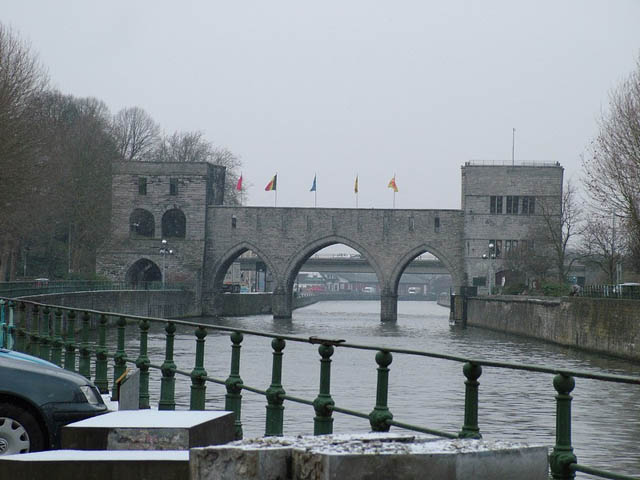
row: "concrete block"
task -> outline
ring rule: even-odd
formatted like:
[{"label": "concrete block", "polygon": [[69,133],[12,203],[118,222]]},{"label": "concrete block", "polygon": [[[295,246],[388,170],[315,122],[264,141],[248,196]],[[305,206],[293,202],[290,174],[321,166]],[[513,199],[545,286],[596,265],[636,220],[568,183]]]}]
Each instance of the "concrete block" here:
[{"label": "concrete block", "polygon": [[171,411],[140,410],[136,411],[118,411],[67,425],[62,430],[62,448],[86,450],[187,450],[193,447],[222,444],[233,441],[235,436],[234,413],[225,411]]},{"label": "concrete block", "polygon": [[14,480],[55,479],[73,479],[102,480],[125,479],[148,480],[183,480],[189,478],[189,455],[187,451],[98,451],[58,450],[0,457],[0,467],[1,477]]},{"label": "concrete block", "polygon": [[119,386],[118,394],[119,406],[119,410],[139,410],[140,370],[136,369],[135,371],[129,374]]},{"label": "concrete block", "polygon": [[478,440],[442,440],[420,435],[382,434],[373,433],[361,435],[332,435],[313,437],[294,437],[264,438],[236,442],[223,446],[192,449],[190,457],[191,480],[287,479],[302,480],[332,480],[336,479],[367,480],[382,478],[389,480],[437,479],[444,480],[548,480],[547,447],[504,442],[493,442]]}]

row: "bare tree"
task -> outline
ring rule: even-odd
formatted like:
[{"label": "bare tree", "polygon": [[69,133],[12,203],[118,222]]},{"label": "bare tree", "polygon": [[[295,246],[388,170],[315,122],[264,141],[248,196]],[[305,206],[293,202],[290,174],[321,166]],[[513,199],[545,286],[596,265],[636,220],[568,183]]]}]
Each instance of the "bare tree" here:
[{"label": "bare tree", "polygon": [[47,76],[37,57],[26,42],[22,41],[11,29],[0,23],[0,158],[2,162],[2,188],[0,188],[0,224],[2,228],[0,232],[0,281],[11,278],[15,275],[16,261],[21,246],[25,219],[21,217],[29,197],[36,166],[33,161],[40,139],[31,132],[33,117],[33,99],[46,88]]},{"label": "bare tree", "polygon": [[239,193],[234,188],[237,182],[241,165],[241,160],[229,150],[225,148],[215,147],[212,143],[205,139],[202,132],[196,131],[194,132],[176,132],[164,138],[157,148],[153,157],[157,161],[182,162],[206,162],[227,167],[226,177],[225,194],[226,203],[233,204],[239,203]]},{"label": "bare tree", "polygon": [[635,270],[640,270],[640,58],[635,71],[611,93],[608,111],[601,115],[599,133],[590,146],[587,156],[583,160],[585,175],[584,184],[593,204],[605,214],[613,212],[624,217],[628,231]]},{"label": "bare tree", "polygon": [[596,265],[606,275],[608,283],[616,283],[616,270],[622,259],[626,243],[626,232],[623,230],[616,229],[616,219],[615,215],[606,216],[595,212],[591,212],[586,221],[582,235],[582,241],[580,247],[580,253],[585,260]]},{"label": "bare tree", "polygon": [[544,198],[538,203],[541,217],[541,226],[534,230],[532,237],[535,241],[536,248],[542,248],[550,250],[554,261],[558,281],[562,283],[566,282],[568,274],[574,262],[579,258],[574,255],[568,256],[568,248],[576,235],[580,232],[582,219],[581,212],[577,204],[576,191],[573,182],[568,181],[563,190],[560,204]]},{"label": "bare tree", "polygon": [[147,160],[151,154],[156,148],[160,139],[160,129],[157,123],[140,107],[133,107],[120,110],[114,117],[113,124],[113,133],[116,140],[117,147],[120,157],[126,161],[138,161]]}]

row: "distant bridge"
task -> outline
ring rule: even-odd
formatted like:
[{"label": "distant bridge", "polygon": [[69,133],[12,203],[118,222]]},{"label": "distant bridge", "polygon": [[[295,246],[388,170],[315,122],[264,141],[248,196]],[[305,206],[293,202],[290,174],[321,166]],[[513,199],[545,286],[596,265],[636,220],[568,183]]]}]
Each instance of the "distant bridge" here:
[{"label": "distant bridge", "polygon": [[[360,257],[344,257],[340,256],[324,257],[313,256],[307,260],[301,268],[302,271],[306,271],[336,273],[346,272],[353,273],[375,273],[375,271],[367,261],[367,260]],[[403,273],[418,274],[440,274],[442,275],[450,273],[443,263],[435,259],[414,259],[406,268]],[[252,271],[256,269],[256,264],[262,261],[256,257],[241,257],[237,261],[239,262],[243,271]]]}]

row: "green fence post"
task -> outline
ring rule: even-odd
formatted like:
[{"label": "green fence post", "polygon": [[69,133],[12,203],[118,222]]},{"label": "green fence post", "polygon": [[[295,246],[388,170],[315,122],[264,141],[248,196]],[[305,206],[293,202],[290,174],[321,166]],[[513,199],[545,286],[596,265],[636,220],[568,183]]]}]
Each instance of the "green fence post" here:
[{"label": "green fence post", "polygon": [[98,345],[96,349],[95,384],[102,395],[108,393],[107,362],[106,331],[108,319],[105,314],[101,314],[98,327]]},{"label": "green fence post", "polygon": [[139,400],[139,409],[149,409],[149,369],[150,361],[148,355],[148,339],[149,323],[147,319],[144,319],[139,322],[140,338],[139,356],[136,360],[136,365],[140,371]]},{"label": "green fence post", "polygon": [[482,373],[482,366],[471,362],[466,362],[463,367],[463,373],[466,377],[465,384],[465,404],[464,423],[462,429],[459,433],[459,438],[469,438],[478,439],[482,438],[478,424],[478,390],[479,384],[478,379]]},{"label": "green fence post", "polygon": [[319,346],[318,350],[321,357],[320,384],[319,394],[313,402],[316,415],[314,418],[314,435],[332,434],[333,428],[332,408],[335,403],[330,394],[331,357],[334,352],[334,346],[323,344]]},{"label": "green fence post", "polygon": [[166,338],[165,359],[161,367],[162,374],[159,406],[159,410],[175,410],[175,375],[176,365],[173,358],[174,350],[174,342],[176,327],[173,322],[168,322],[165,328]]},{"label": "green fence post", "polygon": [[8,324],[9,328],[8,333],[8,340],[7,349],[14,349],[16,345],[16,329],[14,324],[14,320],[16,311],[16,305],[14,301],[10,300],[8,304],[9,311],[8,312],[9,317],[8,320]]},{"label": "green fence post", "polygon": [[574,377],[560,373],[554,377],[553,382],[554,387],[557,393],[556,397],[556,443],[550,456],[549,460],[553,479],[562,480],[567,480],[575,478],[575,473],[570,470],[570,465],[577,462],[577,458],[573,453],[573,449],[571,443],[571,406],[572,397],[570,394],[575,386],[575,382]]},{"label": "green fence post", "polygon": [[62,310],[59,308],[57,308],[54,314],[55,319],[54,322],[53,340],[52,344],[51,361],[58,366],[62,366],[62,347],[63,343],[62,334]]},{"label": "green fence post", "polygon": [[284,402],[282,395],[286,394],[281,384],[283,353],[286,343],[283,339],[275,338],[271,343],[273,351],[272,358],[272,378],[270,387],[266,391],[268,404],[266,408],[266,415],[265,436],[283,436]]},{"label": "green fence post", "polygon": [[192,386],[191,384],[190,407],[191,410],[205,410],[205,399],[206,387],[204,378],[208,375],[204,367],[204,356],[205,338],[207,334],[206,329],[201,326],[196,329],[195,334],[197,338],[196,343],[196,351],[195,366],[191,373]]},{"label": "green fence post", "polygon": [[240,359],[241,343],[243,340],[243,335],[239,332],[233,332],[230,336],[232,344],[230,375],[225,382],[227,393],[225,397],[225,410],[234,412],[235,416],[235,437],[237,440],[242,439],[243,435],[241,416],[242,396],[242,387],[243,383],[239,373],[240,371]]},{"label": "green fence post", "polygon": [[79,351],[79,373],[89,380],[91,377],[91,362],[89,338],[90,318],[90,314],[85,310],[82,315],[82,322],[81,341]]},{"label": "green fence post", "polygon": [[39,345],[40,343],[40,315],[39,308],[37,304],[33,304],[31,309],[30,328],[30,332],[28,336],[27,352],[31,355],[39,357],[40,353]]},{"label": "green fence post", "polygon": [[390,429],[389,421],[394,418],[387,405],[388,399],[388,384],[389,370],[388,366],[392,363],[392,354],[387,351],[380,351],[376,353],[375,360],[378,365],[377,372],[377,383],[376,404],[373,411],[369,415],[370,424],[373,431],[386,432]]},{"label": "green fence post", "polygon": [[16,346],[16,350],[20,352],[26,352],[26,337],[27,333],[26,326],[26,305],[24,302],[20,302],[18,309],[19,309],[19,315],[17,333]]},{"label": "green fence post", "polygon": [[114,381],[112,389],[112,395],[111,400],[115,401],[119,401],[119,393],[117,381],[125,372],[126,370],[127,357],[125,349],[125,335],[126,319],[124,316],[120,316],[117,321],[117,347],[114,357]]},{"label": "green fence post", "polygon": [[71,310],[67,312],[67,330],[65,340],[65,355],[64,368],[71,371],[75,371],[75,311]]},{"label": "green fence post", "polygon": [[40,357],[48,361],[50,360],[51,356],[51,345],[52,339],[51,335],[52,329],[52,321],[49,307],[47,304],[43,310],[43,319],[42,323],[44,327],[44,331],[42,335],[40,350]]},{"label": "green fence post", "polygon": [[5,313],[5,305],[6,303],[4,299],[0,299],[0,325],[1,329],[0,334],[0,347],[7,348],[8,342],[7,338],[8,336],[8,329],[7,316]]}]

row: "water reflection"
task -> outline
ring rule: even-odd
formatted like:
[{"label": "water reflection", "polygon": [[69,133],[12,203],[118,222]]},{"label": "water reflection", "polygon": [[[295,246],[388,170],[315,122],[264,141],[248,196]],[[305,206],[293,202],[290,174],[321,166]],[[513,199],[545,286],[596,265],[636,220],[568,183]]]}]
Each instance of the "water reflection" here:
[{"label": "water reflection", "polygon": [[[379,323],[379,302],[345,302],[321,302],[296,311],[292,320],[275,320],[266,315],[202,320],[218,325],[266,331],[284,335],[315,336],[346,339],[350,342],[438,352],[467,357],[499,360],[508,362],[551,365],[575,369],[640,376],[640,365],[601,355],[591,354],[534,340],[476,328],[461,330],[448,324],[448,311],[432,302],[399,302],[398,322]],[[636,448],[640,433],[640,421],[637,414],[640,403],[640,388],[632,386],[577,379],[573,404],[574,418],[573,429],[574,447],[579,460],[585,464],[632,474],[640,474],[640,454]],[[555,395],[551,375],[486,368],[481,376],[479,422],[484,438],[518,440],[552,446],[555,433]],[[390,376],[389,406],[396,420],[452,432],[461,430],[464,411],[464,378],[461,364],[436,359],[394,355]],[[376,374],[375,352],[337,348],[333,357],[331,393],[338,406],[368,412],[374,407]],[[319,357],[316,346],[288,342],[284,351],[283,385],[288,394],[310,399],[317,395],[319,380]],[[271,339],[246,336],[242,347],[241,376],[246,384],[266,390],[271,381]],[[209,375],[223,380],[229,375],[230,343],[228,334],[211,332],[207,337],[206,368]],[[261,396],[244,391],[243,419],[245,438],[263,435],[266,400]],[[313,407],[286,402],[285,433],[293,434],[313,432]],[[195,342],[192,328],[180,328],[175,347],[177,368],[189,371],[193,368]],[[333,425],[336,433],[368,431],[368,421],[337,414]],[[153,327],[149,341],[152,363],[161,364],[164,353],[164,331]],[[224,408],[224,386],[209,384],[207,388],[207,408]],[[176,387],[178,408],[188,408],[190,381],[179,378]],[[154,372],[152,378],[152,396],[159,397],[160,372]]]}]

